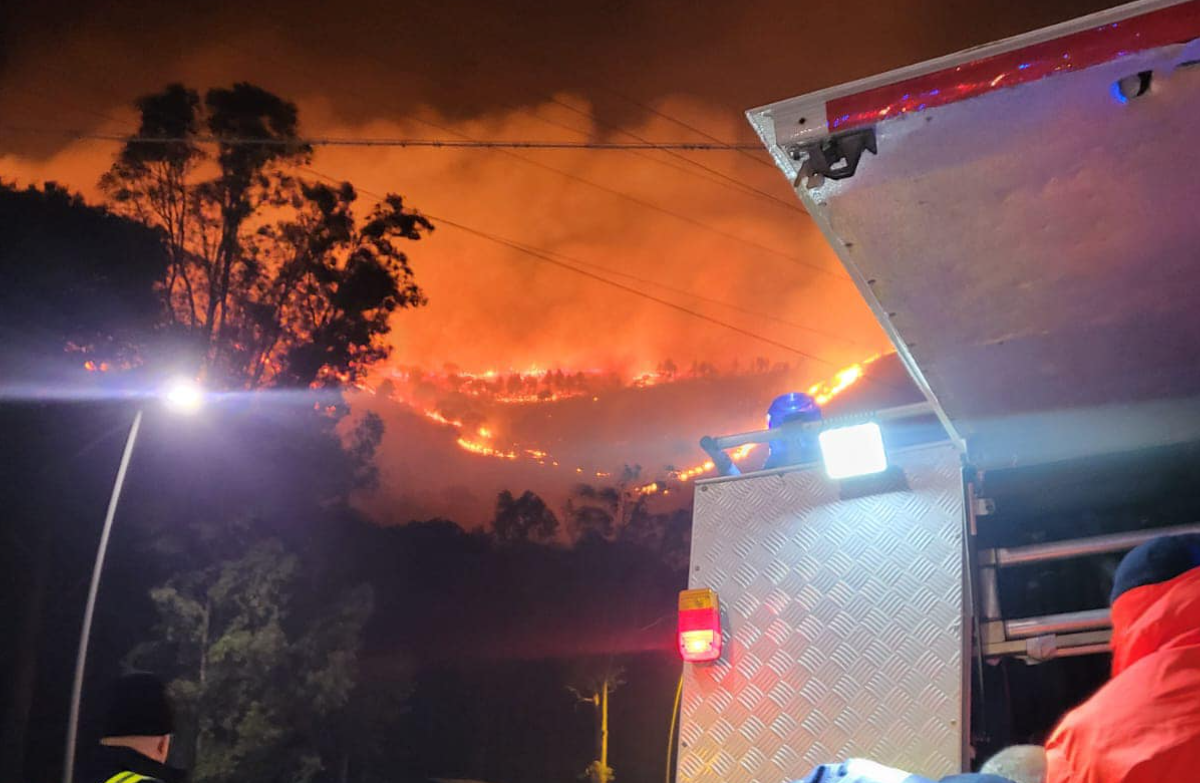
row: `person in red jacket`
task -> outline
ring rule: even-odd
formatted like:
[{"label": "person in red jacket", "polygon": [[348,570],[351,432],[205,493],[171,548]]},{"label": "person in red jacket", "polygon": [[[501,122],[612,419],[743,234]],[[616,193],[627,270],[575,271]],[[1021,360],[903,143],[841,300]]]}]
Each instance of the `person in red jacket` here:
[{"label": "person in red jacket", "polygon": [[1178,780],[1200,780],[1200,534],[1156,538],[1129,552],[1116,571],[1112,596],[1112,678],[1087,701],[1066,715],[1047,741],[1047,783],[1145,783]]}]

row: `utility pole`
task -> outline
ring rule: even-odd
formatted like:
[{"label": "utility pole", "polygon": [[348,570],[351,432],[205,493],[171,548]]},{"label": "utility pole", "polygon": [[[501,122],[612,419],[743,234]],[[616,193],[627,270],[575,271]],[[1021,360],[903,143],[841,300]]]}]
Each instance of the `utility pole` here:
[{"label": "utility pole", "polygon": [[610,680],[607,674],[603,681],[599,698],[598,747],[599,762],[595,777],[596,783],[610,783],[613,776],[613,771],[608,765],[608,711],[610,687]]},{"label": "utility pole", "polygon": [[585,769],[585,775],[589,783],[611,783],[614,779],[614,772],[608,764],[608,743],[609,737],[608,726],[609,700],[611,692],[624,683],[621,677],[621,669],[608,669],[584,694],[574,688],[570,688],[580,702],[586,703],[592,706],[596,720],[596,759]]}]

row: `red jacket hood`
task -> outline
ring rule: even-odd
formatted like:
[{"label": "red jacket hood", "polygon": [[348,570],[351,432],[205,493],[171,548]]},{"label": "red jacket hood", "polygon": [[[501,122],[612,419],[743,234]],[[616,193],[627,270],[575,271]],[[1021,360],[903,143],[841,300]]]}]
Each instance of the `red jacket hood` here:
[{"label": "red jacket hood", "polygon": [[1192,569],[1169,581],[1137,587],[1124,592],[1112,605],[1112,623],[1113,675],[1115,676],[1146,656],[1160,649],[1200,643],[1200,567]]}]

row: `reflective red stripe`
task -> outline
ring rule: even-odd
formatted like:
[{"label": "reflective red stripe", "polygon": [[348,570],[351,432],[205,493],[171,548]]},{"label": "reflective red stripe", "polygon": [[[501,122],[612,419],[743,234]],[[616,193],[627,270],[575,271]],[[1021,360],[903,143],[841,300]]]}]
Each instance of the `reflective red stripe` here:
[{"label": "reflective red stripe", "polygon": [[1200,0],[1188,2],[968,63],[952,68],[828,101],[825,107],[829,130],[833,132],[866,126],[910,112],[948,104],[987,93],[994,90],[1035,81],[1061,72],[1083,69],[1133,53],[1200,38]]}]

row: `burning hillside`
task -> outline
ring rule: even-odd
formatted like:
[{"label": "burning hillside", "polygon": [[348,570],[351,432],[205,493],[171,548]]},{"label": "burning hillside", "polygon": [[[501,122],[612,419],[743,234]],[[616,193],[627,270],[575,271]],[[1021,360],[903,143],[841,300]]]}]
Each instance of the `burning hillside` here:
[{"label": "burning hillside", "polygon": [[[759,428],[769,399],[787,388],[802,388],[825,404],[863,378],[865,369],[877,356],[842,369],[819,383],[802,383],[799,370],[758,360],[749,367],[698,364],[681,369],[669,362],[624,375],[595,368],[470,373],[453,367],[432,371],[413,367],[395,368],[380,376],[356,403],[384,417],[390,433],[379,462],[383,467],[381,491],[362,502],[374,515],[386,518],[397,512],[416,517],[448,513],[465,522],[486,518],[497,490],[531,488],[553,502],[576,484],[628,484],[631,491],[666,497],[686,483],[710,473],[715,468],[708,460],[697,460],[699,435]],[[753,466],[758,450],[749,445],[731,454],[735,461]]]}]

